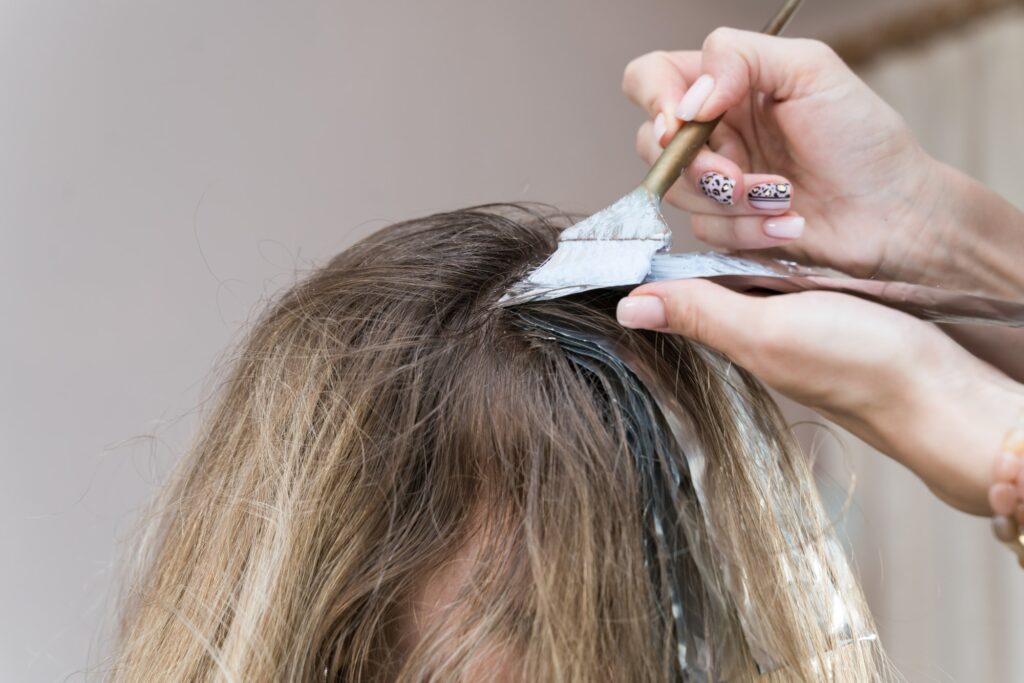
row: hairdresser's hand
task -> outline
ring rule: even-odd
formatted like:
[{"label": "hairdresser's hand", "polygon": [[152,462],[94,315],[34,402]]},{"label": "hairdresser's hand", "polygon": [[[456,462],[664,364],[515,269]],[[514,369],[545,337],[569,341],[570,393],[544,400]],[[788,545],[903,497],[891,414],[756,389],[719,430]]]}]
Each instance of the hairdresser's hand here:
[{"label": "hairdresser's hand", "polygon": [[690,280],[644,284],[619,303],[619,321],[626,326],[680,334],[713,347],[781,393],[823,414],[914,471],[943,500],[967,512],[990,515],[986,497],[1001,439],[1024,409],[1024,388],[969,354],[937,329],[908,315],[839,293],[810,292],[764,297],[740,294],[705,280]]},{"label": "hairdresser's hand", "polygon": [[[691,212],[694,235],[713,246],[736,250],[777,247],[798,260],[834,267],[853,275],[930,283],[1006,296],[1024,292],[1024,278],[1005,292],[1006,271],[993,276],[987,253],[976,256],[986,225],[1017,220],[1016,235],[990,245],[997,260],[999,248],[1024,242],[1024,217],[1005,201],[969,179],[930,158],[917,143],[902,118],[853,73],[829,47],[818,41],[780,38],[731,29],[718,29],[708,36],[701,51],[654,52],[633,60],[625,70],[623,85],[626,95],[652,117],[638,130],[638,153],[651,164],[684,120],[709,121],[726,112],[711,140],[710,149],[701,153],[667,195],[667,201]],[[792,201],[777,196],[791,187]]]}]

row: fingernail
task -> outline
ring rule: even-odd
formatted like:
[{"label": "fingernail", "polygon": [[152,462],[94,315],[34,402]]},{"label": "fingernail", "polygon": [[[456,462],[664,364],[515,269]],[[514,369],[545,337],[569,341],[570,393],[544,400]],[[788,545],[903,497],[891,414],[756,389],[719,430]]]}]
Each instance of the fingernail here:
[{"label": "fingernail", "polygon": [[665,113],[659,113],[654,121],[653,127],[653,131],[656,142],[660,145],[660,141],[667,128]]},{"label": "fingernail", "polygon": [[707,172],[701,176],[699,184],[701,189],[706,196],[719,203],[725,205],[733,205],[733,191],[736,181],[722,174],[715,172]]},{"label": "fingernail", "polygon": [[789,208],[791,203],[791,185],[787,183],[766,183],[756,185],[749,190],[747,196],[749,205],[757,209],[782,211]]},{"label": "fingernail", "polygon": [[800,237],[804,231],[805,223],[805,218],[798,216],[780,216],[766,219],[763,224],[763,231],[768,236],[780,239],[794,239]]},{"label": "fingernail", "polygon": [[690,87],[681,99],[676,111],[676,117],[684,121],[692,121],[701,109],[714,88],[714,79],[709,75],[706,74],[699,77]]},{"label": "fingernail", "polygon": [[990,487],[988,494],[989,502],[992,509],[996,514],[1005,516],[1012,514],[1015,510],[1018,498],[1017,493],[1012,484],[1002,483],[996,483]]},{"label": "fingernail", "polygon": [[996,458],[994,462],[994,468],[995,478],[1000,481],[1013,482],[1017,480],[1020,472],[1020,458],[1013,454],[1008,452],[1002,452]]},{"label": "fingernail", "polygon": [[662,329],[668,326],[664,305],[661,299],[655,296],[646,296],[640,295],[623,298],[619,301],[617,307],[617,321],[626,328],[652,329]]}]

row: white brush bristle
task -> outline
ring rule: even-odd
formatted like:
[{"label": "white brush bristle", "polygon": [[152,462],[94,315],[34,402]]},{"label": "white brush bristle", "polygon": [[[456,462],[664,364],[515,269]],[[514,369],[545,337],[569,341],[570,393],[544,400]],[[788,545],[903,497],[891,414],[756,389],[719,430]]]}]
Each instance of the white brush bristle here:
[{"label": "white brush bristle", "polygon": [[671,242],[671,234],[660,212],[658,199],[641,187],[605,209],[566,229],[560,235],[557,249],[545,262],[512,288],[499,303],[518,303],[526,301],[554,298],[595,288],[640,284],[648,274],[654,254],[667,249]]},{"label": "white brush bristle", "polygon": [[606,240],[561,242],[551,257],[527,277],[527,281],[537,286],[558,288],[584,285],[596,287],[604,287],[641,282],[650,270],[652,256],[662,246],[658,242],[634,240],[621,242]]},{"label": "white brush bristle", "polygon": [[659,209],[659,201],[644,188],[640,187],[603,210],[566,229],[560,234],[559,241],[564,242],[574,240],[664,240],[671,236]]}]

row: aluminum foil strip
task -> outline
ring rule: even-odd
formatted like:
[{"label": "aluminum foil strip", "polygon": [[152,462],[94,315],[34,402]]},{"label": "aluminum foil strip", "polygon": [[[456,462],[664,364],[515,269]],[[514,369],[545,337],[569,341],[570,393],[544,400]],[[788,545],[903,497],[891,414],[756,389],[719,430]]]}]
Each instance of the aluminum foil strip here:
[{"label": "aluminum foil strip", "polygon": [[832,271],[805,267],[788,261],[742,257],[712,252],[695,252],[675,254],[657,254],[652,258],[651,269],[643,282],[652,282],[676,279],[705,278],[739,290],[757,289],[773,293],[785,293],[819,290],[836,291],[864,298],[933,322],[1000,325],[1012,327],[1024,327],[1024,303],[996,299],[969,293],[910,283],[852,278]]},{"label": "aluminum foil strip", "polygon": [[[629,286],[674,279],[705,278],[737,290],[757,290],[763,293],[785,293],[820,290],[839,292],[864,298],[932,322],[944,323],[987,324],[1024,328],[1024,302],[1007,301],[969,293],[910,283],[852,278],[833,271],[804,267],[788,261],[737,256],[712,252],[675,253],[655,253],[650,258],[649,268],[631,282],[615,282],[616,286]],[[529,279],[521,280],[498,302],[501,307],[557,298],[611,286],[603,279],[601,261],[617,258],[621,253],[621,245],[618,252],[614,249],[598,252],[593,248],[587,253],[573,253],[574,264],[569,277],[560,278],[555,285],[541,285]],[[579,249],[587,249],[587,242],[578,242]]]},{"label": "aluminum foil strip", "polygon": [[668,432],[662,423],[660,413],[650,394],[621,360],[593,336],[522,311],[519,316],[527,327],[542,331],[546,338],[557,343],[572,362],[594,382],[610,409],[619,414],[627,430],[626,436],[644,499],[649,503],[644,507],[646,564],[652,586],[662,605],[662,618],[668,617],[673,626],[674,656],[677,674],[685,680],[697,683],[711,683],[712,657],[705,634],[704,610],[698,585],[686,585],[687,576],[692,581],[699,575],[688,555],[687,542],[677,521],[685,475],[681,470],[681,460],[673,456],[675,451]]},{"label": "aluminum foil strip", "polygon": [[[691,417],[670,392],[629,349],[611,339],[575,329],[521,310],[519,315],[524,325],[558,344],[581,370],[589,373],[629,427],[628,440],[643,491],[651,503],[645,510],[647,565],[654,586],[665,588],[674,626],[678,672],[687,682],[712,683],[713,644],[708,642],[708,628],[699,580],[699,571],[687,554],[688,541],[677,524],[685,490],[695,498],[712,547],[723,547],[711,510],[704,482],[708,459]],[[828,572],[815,552],[794,539],[788,553],[776,559],[779,573],[787,579],[789,589],[820,597],[815,606],[819,625],[837,647],[853,642],[871,640],[877,637],[859,606],[845,603],[841,586],[853,585],[854,579],[839,541],[832,534],[820,541],[834,571]],[[762,635],[766,614],[759,614],[750,600],[745,576],[724,557],[719,561],[750,652],[761,672],[766,673],[785,666],[784,658],[770,647]],[[726,360],[709,352],[706,359],[724,376],[736,371]],[[772,456],[766,447],[757,457],[767,478]],[[747,415],[738,389],[730,395],[736,403],[735,415]],[[753,443],[757,427],[748,425]],[[729,382],[725,385],[735,387],[741,384]]]}]

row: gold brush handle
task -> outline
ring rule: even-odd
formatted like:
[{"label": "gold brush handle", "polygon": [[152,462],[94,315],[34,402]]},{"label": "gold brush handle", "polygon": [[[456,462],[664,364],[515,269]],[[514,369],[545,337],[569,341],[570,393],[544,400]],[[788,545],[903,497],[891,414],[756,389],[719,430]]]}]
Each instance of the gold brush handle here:
[{"label": "gold brush handle", "polygon": [[[647,174],[641,185],[654,195],[661,199],[670,187],[680,175],[684,168],[690,164],[709,139],[716,126],[725,114],[709,122],[685,122],[666,147]],[[761,32],[771,35],[779,35],[800,5],[803,0],[787,0],[783,6],[769,22]]]}]

